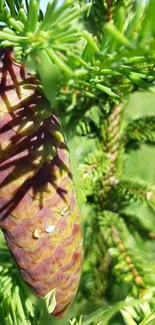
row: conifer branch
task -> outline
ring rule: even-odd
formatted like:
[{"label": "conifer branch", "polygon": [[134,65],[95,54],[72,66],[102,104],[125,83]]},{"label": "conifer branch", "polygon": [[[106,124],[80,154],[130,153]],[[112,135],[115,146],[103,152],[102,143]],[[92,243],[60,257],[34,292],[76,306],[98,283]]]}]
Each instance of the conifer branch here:
[{"label": "conifer branch", "polygon": [[[135,265],[126,249],[124,244],[120,237],[118,230],[114,227],[112,227],[111,232],[112,230],[112,235],[115,243],[119,250],[121,254],[119,257],[119,263],[114,267],[114,271],[122,273],[123,275],[121,278],[122,281],[129,283],[133,281],[137,288],[137,291],[139,291],[139,297],[141,294],[141,290],[143,290],[146,286]],[[126,266],[127,268],[129,273],[128,274],[123,274],[125,272],[126,273]],[[120,275],[117,274],[117,277],[120,278]],[[133,293],[134,295],[134,290]],[[137,299],[137,294],[136,297]]]},{"label": "conifer branch", "polygon": [[111,112],[107,116],[104,120],[101,130],[103,145],[103,151],[108,159],[108,169],[103,177],[101,194],[103,202],[108,202],[108,196],[110,200],[109,195],[113,185],[118,183],[118,175],[117,162],[119,158],[121,146],[120,143],[120,126],[122,111],[122,106],[121,104],[118,106],[113,108]]},{"label": "conifer branch", "polygon": [[155,142],[155,116],[151,115],[143,117],[139,118],[138,118],[130,122],[129,123],[126,128],[124,132],[125,136],[126,145],[128,145],[134,141],[139,143],[147,143],[154,144]]},{"label": "conifer branch", "polygon": [[15,265],[7,248],[4,244],[1,244],[1,250],[0,273],[0,312],[1,320],[2,324],[15,325],[20,325],[21,323],[24,325],[30,325],[33,319],[34,315],[34,308],[32,302],[30,298],[30,293],[28,289],[22,280],[18,270],[17,270]]},{"label": "conifer branch", "polygon": [[[120,198],[120,202],[126,201],[129,202],[142,202],[144,201],[148,203],[146,204],[149,204],[154,195],[153,194],[153,190],[151,186],[149,186],[149,184],[143,181],[134,179],[128,178],[123,177],[118,180],[116,184],[116,181],[113,187],[113,195],[118,198]],[[117,191],[117,195],[116,193]]]}]

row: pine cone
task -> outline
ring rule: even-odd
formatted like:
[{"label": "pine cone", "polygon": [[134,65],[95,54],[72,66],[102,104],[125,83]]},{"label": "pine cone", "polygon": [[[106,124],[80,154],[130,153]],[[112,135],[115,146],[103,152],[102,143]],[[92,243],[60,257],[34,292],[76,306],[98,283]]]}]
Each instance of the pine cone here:
[{"label": "pine cone", "polygon": [[23,65],[15,62],[11,48],[0,50],[0,175],[0,226],[4,233],[7,243],[24,279],[33,289],[37,295],[43,297],[56,287],[56,307],[53,313],[56,317],[62,317],[75,295],[79,284],[82,257],[81,232],[79,212],[77,207],[75,190],[70,169],[69,154],[60,122],[50,106],[49,102],[44,98],[39,89],[39,84],[36,78],[28,73]]}]

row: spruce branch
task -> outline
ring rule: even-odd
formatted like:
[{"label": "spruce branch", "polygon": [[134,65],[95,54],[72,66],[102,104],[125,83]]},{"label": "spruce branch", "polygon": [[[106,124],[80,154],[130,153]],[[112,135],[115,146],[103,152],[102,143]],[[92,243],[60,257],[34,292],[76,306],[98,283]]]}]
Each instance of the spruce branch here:
[{"label": "spruce branch", "polygon": [[102,186],[103,188],[101,192],[103,202],[107,202],[107,199],[111,190],[113,184],[117,184],[118,180],[118,174],[117,163],[120,153],[120,133],[119,135],[120,130],[120,126],[122,110],[122,105],[113,108],[111,112],[107,116],[103,122],[102,126],[101,127],[101,133],[103,144],[103,152],[105,153],[109,163],[108,170],[103,177]]},{"label": "spruce branch", "polygon": [[4,10],[7,14],[2,16],[1,19],[7,26],[2,27],[0,34],[1,46],[13,46],[16,56],[18,60],[24,59],[33,62],[33,68],[38,71],[37,66],[36,68],[37,63],[34,64],[35,60],[39,61],[39,50],[44,49],[53,63],[57,65],[61,70],[70,75],[72,73],[61,54],[62,48],[64,53],[69,50],[73,53],[80,36],[80,24],[75,28],[75,20],[91,7],[87,4],[80,8],[79,6],[75,5],[71,7],[71,2],[66,3],[59,7],[57,7],[57,1],[48,4],[45,14],[41,20],[39,13],[39,1],[31,0],[26,11],[23,1],[21,4],[24,6],[19,8],[19,2],[17,6],[15,1],[11,2],[4,1]]},{"label": "spruce branch", "polygon": [[97,152],[89,153],[84,160],[84,161],[83,165],[82,162],[79,167],[79,170],[83,180],[83,185],[85,189],[85,195],[93,195],[93,193],[95,189],[96,184],[102,177],[103,173],[105,174],[108,172],[109,168],[109,162],[107,158],[100,149]]},{"label": "spruce branch", "polygon": [[[102,302],[100,301],[104,301],[104,294],[106,290],[107,286],[107,280],[109,265],[109,254],[105,253],[107,252],[106,246],[103,242],[100,229],[94,217],[95,215],[95,210],[93,215],[90,210],[90,215],[89,219],[85,224],[84,230],[86,235],[84,239],[84,249],[85,261],[83,269],[83,275],[80,288],[79,294],[79,298],[83,306],[88,306],[95,302],[96,306]],[[89,249],[91,244],[92,250]]]},{"label": "spruce branch", "polygon": [[[153,192],[154,192],[153,188],[146,182],[139,180],[128,178],[122,177],[124,178],[120,178],[116,184],[116,181],[113,187],[113,191],[112,195],[117,196],[118,201],[122,202],[144,202],[144,201],[149,205],[153,206],[152,204],[154,200],[154,196]],[[117,195],[116,193],[117,191]]]},{"label": "spruce branch", "polygon": [[23,282],[19,274],[18,270],[17,270],[8,250],[4,244],[1,244],[1,250],[0,273],[0,312],[1,320],[2,324],[7,325],[5,324],[12,325],[20,325],[21,323],[24,325],[31,325],[34,315],[34,308],[30,296],[29,290]]},{"label": "spruce branch", "polygon": [[151,115],[147,116],[135,119],[128,123],[128,124],[125,130],[124,129],[124,134],[126,145],[126,146],[133,142],[133,141],[143,143],[143,142],[146,143],[154,144],[155,142],[155,116]]},{"label": "spruce branch", "polygon": [[154,262],[151,257],[144,253],[136,247],[136,240],[127,227],[124,221],[118,214],[106,211],[99,216],[99,222],[103,241],[108,245],[109,256],[110,260],[110,272],[116,277],[117,281],[121,286],[123,282],[126,287],[126,290],[130,292],[132,296],[136,297],[144,297],[148,292],[152,296],[150,284],[154,287],[154,282],[150,282],[148,275],[152,273],[154,266]]},{"label": "spruce branch", "polygon": [[[133,282],[139,290],[139,294],[140,296],[141,289],[145,288],[146,286],[143,279],[140,275],[134,263],[129,254],[130,254],[127,250],[120,237],[118,230],[114,227],[111,229],[113,238],[116,246],[119,250],[121,254],[119,257],[118,263],[115,266],[113,270],[117,272],[117,271],[123,275],[123,278],[121,275],[121,281],[123,281],[127,283]],[[120,274],[117,274],[117,278],[119,279],[120,278]],[[127,271],[128,269],[128,273],[126,273]],[[124,273],[125,271],[125,275]]]}]

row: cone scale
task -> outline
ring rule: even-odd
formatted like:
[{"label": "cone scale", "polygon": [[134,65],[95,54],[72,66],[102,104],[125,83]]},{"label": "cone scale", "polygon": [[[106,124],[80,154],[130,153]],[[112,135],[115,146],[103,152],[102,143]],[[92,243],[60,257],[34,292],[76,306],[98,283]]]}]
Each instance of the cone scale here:
[{"label": "cone scale", "polygon": [[67,307],[75,297],[79,282],[82,259],[82,240],[79,213],[76,201],[76,195],[71,172],[68,151],[59,119],[53,112],[50,118],[46,116],[49,111],[49,104],[40,92],[37,79],[26,71],[25,67],[14,60],[12,50],[8,48],[0,50],[0,226],[3,231],[6,241],[24,279],[38,296],[43,297],[56,287],[56,306],[53,313],[55,317],[62,317],[65,313]]}]

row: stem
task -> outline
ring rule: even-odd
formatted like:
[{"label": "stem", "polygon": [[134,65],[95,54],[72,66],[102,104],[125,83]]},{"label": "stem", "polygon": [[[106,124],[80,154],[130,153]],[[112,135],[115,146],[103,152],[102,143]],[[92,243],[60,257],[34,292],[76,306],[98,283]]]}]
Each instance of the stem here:
[{"label": "stem", "polygon": [[107,15],[108,21],[112,20],[113,16],[112,18],[112,13],[111,0],[107,0],[107,7],[108,7],[107,11]]},{"label": "stem", "polygon": [[[120,106],[115,107],[105,121],[104,121],[102,129],[102,135],[104,143],[104,152],[106,152],[107,156],[109,159],[109,170],[104,177],[102,185],[103,185],[103,193],[102,193],[104,200],[104,205],[108,203],[109,206],[109,193],[111,190],[111,185],[115,182],[117,181],[117,160],[119,155],[120,143],[120,139],[119,135],[120,131],[121,116],[122,108],[122,104],[118,105]],[[100,202],[100,203],[102,207],[102,202]]]}]

